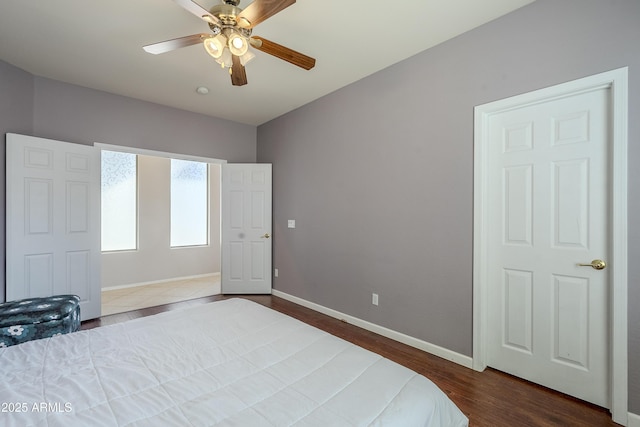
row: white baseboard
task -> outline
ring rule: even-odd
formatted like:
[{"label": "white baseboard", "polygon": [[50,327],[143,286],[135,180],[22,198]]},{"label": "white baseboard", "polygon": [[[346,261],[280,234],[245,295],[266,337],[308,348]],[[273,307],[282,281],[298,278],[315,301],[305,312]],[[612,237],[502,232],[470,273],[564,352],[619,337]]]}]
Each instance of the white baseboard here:
[{"label": "white baseboard", "polygon": [[628,416],[628,422],[627,426],[630,427],[640,427],[640,415],[638,415],[633,413],[629,413]]},{"label": "white baseboard", "polygon": [[198,279],[202,278],[220,276],[219,272],[215,273],[210,273],[197,275],[187,276],[165,279],[154,281],[143,282],[128,284],[106,287],[104,287],[100,290],[105,291],[123,289],[141,286],[158,284],[176,281]]},{"label": "white baseboard", "polygon": [[290,301],[303,306],[370,331],[386,337],[445,359],[471,369],[472,367],[472,358],[447,349],[384,327],[375,324],[337,311],[303,299],[274,289],[272,291],[273,295]]}]

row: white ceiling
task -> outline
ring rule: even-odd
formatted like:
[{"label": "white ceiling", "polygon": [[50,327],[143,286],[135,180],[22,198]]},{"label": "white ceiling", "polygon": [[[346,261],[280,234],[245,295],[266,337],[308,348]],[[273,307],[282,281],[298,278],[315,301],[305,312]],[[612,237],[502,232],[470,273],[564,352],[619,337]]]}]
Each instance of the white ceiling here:
[{"label": "white ceiling", "polygon": [[[53,0],[0,0],[0,59],[36,75],[182,109],[253,125],[261,124],[375,72],[532,2],[532,0],[407,0],[403,2],[374,0],[301,0],[254,28],[253,33],[316,58],[316,68],[307,71],[256,50],[256,58],[246,65],[248,84],[241,87],[232,87],[229,75],[208,56],[200,44],[159,55],[150,55],[141,46],[169,39],[209,31],[207,24],[182,8],[171,0]],[[208,9],[221,0],[199,0],[200,5]],[[205,96],[196,93],[197,86],[207,86],[211,91]],[[242,0],[239,7],[246,7],[251,1]]]}]

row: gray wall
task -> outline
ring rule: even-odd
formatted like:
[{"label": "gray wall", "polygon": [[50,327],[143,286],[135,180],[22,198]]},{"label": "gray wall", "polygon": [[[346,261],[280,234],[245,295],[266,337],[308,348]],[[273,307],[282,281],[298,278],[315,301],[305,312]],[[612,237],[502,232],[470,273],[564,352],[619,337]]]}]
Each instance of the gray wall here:
[{"label": "gray wall", "polygon": [[[393,66],[258,127],[258,161],[274,164],[274,267],[279,268],[279,277],[274,279],[274,288],[467,355],[472,355],[473,108],[477,105],[628,65],[630,82],[629,159],[629,410],[640,414],[640,264],[633,262],[640,257],[640,169],[632,166],[640,160],[640,2],[636,0],[539,0],[530,5]],[[371,292],[380,294],[380,306],[371,306]],[[296,229],[287,229],[287,219],[296,219]]]},{"label": "gray wall", "polygon": [[96,142],[191,155],[224,159],[231,162],[254,161],[256,154],[256,128],[251,126],[124,97],[43,78],[35,77],[34,120],[34,136],[85,144]]},{"label": "gray wall", "polygon": [[[256,127],[189,112],[34,76],[0,60],[0,141],[4,145],[4,133],[11,132],[83,144],[91,144],[96,142],[227,160],[231,162],[254,162],[256,158]],[[4,146],[0,151],[0,225],[5,223],[5,151]],[[4,301],[5,295],[4,275],[5,263],[5,244],[0,246],[0,301]],[[0,241],[5,242],[5,231],[3,225],[0,229]]]}]

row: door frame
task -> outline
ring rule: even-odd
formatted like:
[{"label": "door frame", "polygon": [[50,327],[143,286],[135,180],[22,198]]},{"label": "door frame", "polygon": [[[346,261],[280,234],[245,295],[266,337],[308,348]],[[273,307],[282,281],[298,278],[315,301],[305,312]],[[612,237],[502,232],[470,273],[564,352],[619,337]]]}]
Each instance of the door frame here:
[{"label": "door frame", "polygon": [[93,146],[99,150],[114,151],[133,154],[175,159],[209,163],[216,164],[223,164],[227,163],[227,160],[212,158],[201,156],[188,155],[184,154],[147,149],[125,146],[124,146],[95,142]]},{"label": "door frame", "polygon": [[[132,154],[136,155],[149,156],[170,159],[175,159],[198,162],[210,164],[216,164],[221,166],[227,163],[227,160],[194,155],[190,155],[172,152],[168,152],[134,147],[117,145],[104,143],[94,142],[93,146],[100,151],[112,151]],[[220,215],[220,220],[218,224],[209,224],[209,227],[221,227],[222,219]],[[220,174],[219,181],[221,185],[221,177],[222,173],[220,168]],[[221,258],[222,245],[220,244],[219,248]],[[211,201],[209,201],[209,205],[211,205]],[[213,242],[209,242],[211,245]]]},{"label": "door frame", "polygon": [[[223,218],[222,209],[224,209],[223,202],[223,187],[222,178],[223,174],[222,167],[227,164],[235,164],[222,159],[182,154],[181,153],[167,152],[148,149],[95,142],[93,146],[100,150],[115,151],[129,153],[139,155],[144,155],[157,157],[170,158],[208,163],[213,164],[217,164],[221,166],[220,173],[220,182],[221,186],[220,197],[220,209],[221,207],[220,224],[217,225],[222,228],[222,224]],[[222,235],[222,230],[221,230],[220,253],[220,258],[221,270],[223,262],[222,258],[223,254]],[[270,265],[268,269],[271,275],[274,267]],[[221,285],[223,280],[222,275],[225,274],[221,271]],[[268,228],[271,230],[272,226],[270,223]],[[273,231],[269,231],[272,235]],[[258,163],[250,163],[253,164],[260,164]],[[271,282],[270,287],[273,287]],[[270,275],[270,281],[272,280]]]},{"label": "door frame", "polygon": [[488,132],[490,116],[513,109],[544,102],[599,88],[607,88],[610,92],[611,124],[609,145],[610,159],[611,195],[609,239],[610,243],[610,302],[609,311],[610,345],[609,351],[610,405],[613,421],[626,426],[628,421],[628,363],[627,356],[628,336],[627,295],[628,289],[627,252],[627,176],[628,117],[628,68],[626,67],[477,106],[474,110],[474,200],[473,267],[473,370],[482,371],[487,367],[486,351],[488,332],[488,279],[487,270],[488,203],[486,199],[488,162],[487,148],[489,143]]}]

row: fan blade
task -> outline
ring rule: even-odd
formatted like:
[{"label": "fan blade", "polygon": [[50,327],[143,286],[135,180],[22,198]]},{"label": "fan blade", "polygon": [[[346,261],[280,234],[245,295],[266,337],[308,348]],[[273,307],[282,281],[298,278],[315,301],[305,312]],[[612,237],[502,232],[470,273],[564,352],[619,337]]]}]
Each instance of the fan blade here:
[{"label": "fan blade", "polygon": [[295,3],[295,0],[254,0],[251,4],[244,9],[236,18],[238,25],[244,28],[252,28],[272,16]]},{"label": "fan blade", "polygon": [[186,10],[209,23],[213,23],[214,24],[219,23],[219,19],[215,16],[210,13],[192,0],[174,0],[175,2]]},{"label": "fan blade", "polygon": [[211,37],[211,34],[201,33],[165,41],[144,46],[143,49],[147,52],[153,54],[159,54],[167,52],[184,47],[194,45],[200,43],[207,38]]},{"label": "fan blade", "polygon": [[247,80],[245,68],[241,63],[239,57],[235,55],[232,55],[232,60],[231,77],[232,85],[237,86],[242,86],[247,84]]},{"label": "fan blade", "polygon": [[293,50],[258,36],[252,36],[249,41],[253,47],[268,54],[272,55],[304,69],[309,70],[315,66],[315,59]]}]

